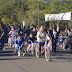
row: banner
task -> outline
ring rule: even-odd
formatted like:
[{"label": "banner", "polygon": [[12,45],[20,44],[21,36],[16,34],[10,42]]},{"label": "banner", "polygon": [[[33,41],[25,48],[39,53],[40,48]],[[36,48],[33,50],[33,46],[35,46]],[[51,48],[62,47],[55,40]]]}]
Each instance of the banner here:
[{"label": "banner", "polygon": [[71,20],[71,12],[67,12],[65,13],[53,14],[45,14],[45,21],[49,21],[53,20],[57,21],[55,20]]}]

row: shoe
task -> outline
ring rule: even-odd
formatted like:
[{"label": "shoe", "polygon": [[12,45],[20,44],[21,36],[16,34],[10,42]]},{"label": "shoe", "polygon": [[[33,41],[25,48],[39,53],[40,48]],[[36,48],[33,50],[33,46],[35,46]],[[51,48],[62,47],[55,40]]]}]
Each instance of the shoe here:
[{"label": "shoe", "polygon": [[16,50],[15,48],[14,53],[17,53],[17,49]]},{"label": "shoe", "polygon": [[3,53],[5,51],[2,49],[1,48],[0,53]]},{"label": "shoe", "polygon": [[67,49],[64,49],[65,52]]},{"label": "shoe", "polygon": [[42,58],[42,56],[39,56],[39,58]]},{"label": "shoe", "polygon": [[40,52],[39,54],[39,58],[42,58],[42,54]]},{"label": "shoe", "polygon": [[25,52],[21,51],[22,54]]},{"label": "shoe", "polygon": [[2,49],[5,50],[5,48]]}]

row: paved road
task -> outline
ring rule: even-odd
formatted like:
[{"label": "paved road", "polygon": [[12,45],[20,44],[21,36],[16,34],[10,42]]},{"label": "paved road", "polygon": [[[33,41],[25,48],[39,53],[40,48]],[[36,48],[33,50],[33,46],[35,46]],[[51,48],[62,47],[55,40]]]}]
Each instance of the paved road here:
[{"label": "paved road", "polygon": [[60,51],[55,54],[56,53],[52,53],[52,55],[50,61],[48,62],[43,58],[36,58],[35,54],[34,56],[30,54],[26,54],[23,58],[23,56],[19,57],[17,55],[13,55],[13,49],[6,49],[5,52],[0,54],[0,72],[72,72],[72,54],[71,54],[68,52]]}]

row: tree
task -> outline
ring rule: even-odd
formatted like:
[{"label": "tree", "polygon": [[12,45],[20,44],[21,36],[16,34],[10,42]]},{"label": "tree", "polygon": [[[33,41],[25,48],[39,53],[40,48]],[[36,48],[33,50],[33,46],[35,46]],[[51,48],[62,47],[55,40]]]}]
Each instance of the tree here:
[{"label": "tree", "polygon": [[[17,24],[21,24],[22,22],[23,19],[25,21],[27,25],[38,25],[38,0],[23,0],[23,15],[22,12],[22,4],[21,0],[0,0],[0,17],[5,25],[7,23],[12,24],[14,22]],[[41,26],[41,24],[45,25],[49,23],[50,22],[45,22],[45,14],[54,14],[68,12],[72,12],[72,0],[39,0],[39,22]],[[53,23],[57,25],[58,23],[59,22],[60,24],[61,21],[56,22],[57,21],[50,21]],[[70,20],[69,23],[68,21],[69,25],[71,24]],[[8,23],[7,21],[8,19]]]}]

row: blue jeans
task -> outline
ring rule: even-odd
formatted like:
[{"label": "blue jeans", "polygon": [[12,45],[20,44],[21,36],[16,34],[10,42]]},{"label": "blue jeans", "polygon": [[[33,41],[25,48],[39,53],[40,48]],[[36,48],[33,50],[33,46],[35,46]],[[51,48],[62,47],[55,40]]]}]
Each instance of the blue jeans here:
[{"label": "blue jeans", "polygon": [[4,41],[2,40],[0,41],[1,45],[1,51],[3,49],[4,45]]},{"label": "blue jeans", "polygon": [[21,46],[20,47],[17,43],[15,46],[15,49],[19,49],[19,46],[21,50],[23,47],[23,45]]}]

